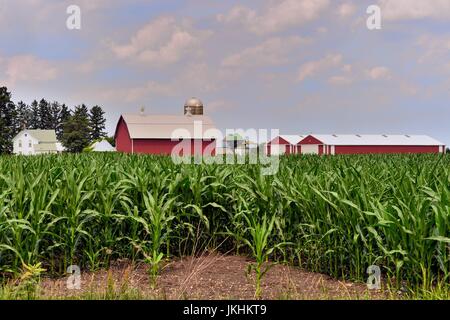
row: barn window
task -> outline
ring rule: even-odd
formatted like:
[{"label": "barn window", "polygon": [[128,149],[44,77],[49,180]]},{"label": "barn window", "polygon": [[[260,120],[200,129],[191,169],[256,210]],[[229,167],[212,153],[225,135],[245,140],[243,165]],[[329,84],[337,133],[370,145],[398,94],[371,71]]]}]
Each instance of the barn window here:
[{"label": "barn window", "polygon": [[20,139],[18,144],[19,148],[22,148],[22,142]]},{"label": "barn window", "polygon": [[28,144],[31,149],[32,145],[32,144],[30,140]]}]

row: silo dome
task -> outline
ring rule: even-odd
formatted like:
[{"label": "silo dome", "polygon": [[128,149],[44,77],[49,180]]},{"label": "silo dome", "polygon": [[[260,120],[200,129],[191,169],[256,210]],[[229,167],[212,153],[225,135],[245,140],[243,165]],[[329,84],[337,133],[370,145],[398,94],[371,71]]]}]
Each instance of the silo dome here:
[{"label": "silo dome", "polygon": [[197,98],[194,97],[189,99],[185,102],[184,109],[184,114],[186,115],[189,108],[189,110],[191,115],[203,115],[203,104],[201,100]]}]

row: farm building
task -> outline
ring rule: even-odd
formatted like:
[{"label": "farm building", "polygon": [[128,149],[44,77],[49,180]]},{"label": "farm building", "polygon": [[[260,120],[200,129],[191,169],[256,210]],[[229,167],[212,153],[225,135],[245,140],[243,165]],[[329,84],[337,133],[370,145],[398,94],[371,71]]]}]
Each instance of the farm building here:
[{"label": "farm building", "polygon": [[57,153],[61,151],[61,144],[57,140],[55,130],[30,130],[26,129],[19,132],[13,139],[13,153],[20,155],[34,155],[50,153]]},{"label": "farm building", "polygon": [[335,135],[320,135],[310,134],[298,143],[298,153],[305,154],[333,155],[336,154],[382,154],[405,153],[445,153],[445,144],[425,135]]},{"label": "farm building", "polygon": [[272,140],[266,144],[266,153],[269,155],[283,155],[296,154],[298,153],[299,143],[302,139],[307,137],[302,135],[280,135]]},{"label": "farm building", "polygon": [[115,135],[117,152],[171,155],[175,147],[182,141],[190,148],[185,148],[177,155],[198,154],[205,152],[211,155],[215,153],[215,143],[216,139],[214,122],[208,117],[203,115],[203,104],[199,99],[193,98],[185,102],[184,111],[184,115],[147,115],[142,112],[139,114],[123,114],[120,118],[117,125]]},{"label": "farm building", "polygon": [[103,139],[95,142],[87,148],[87,151],[94,152],[114,152],[117,150],[105,139]]},{"label": "farm building", "polygon": [[240,134],[236,133],[237,134],[230,134],[225,137],[222,141],[216,141],[216,154],[228,154],[243,155],[248,154],[251,152],[257,152],[258,144],[254,142],[247,138],[242,137]]}]

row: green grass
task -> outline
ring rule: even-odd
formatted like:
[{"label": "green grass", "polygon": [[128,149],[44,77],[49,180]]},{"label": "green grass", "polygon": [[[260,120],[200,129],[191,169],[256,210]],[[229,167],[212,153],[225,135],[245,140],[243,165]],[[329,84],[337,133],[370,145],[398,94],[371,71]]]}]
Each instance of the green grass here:
[{"label": "green grass", "polygon": [[32,266],[42,263],[47,275],[62,275],[69,265],[76,264],[91,270],[108,266],[110,261],[121,258],[148,261],[150,273],[156,277],[161,259],[206,249],[197,245],[203,243],[226,252],[253,253],[254,228],[262,225],[265,217],[274,217],[272,229],[267,235],[263,249],[272,248],[268,257],[256,254],[256,258],[287,262],[339,278],[363,281],[367,279],[366,268],[376,264],[395,287],[405,286],[420,296],[427,297],[429,292],[439,292],[438,297],[448,297],[450,258],[450,156],[432,155],[398,155],[318,157],[312,156],[281,158],[280,169],[275,176],[262,176],[258,165],[174,165],[169,157],[109,154],[71,155],[27,157],[0,157],[0,277],[5,280],[19,275],[23,265]]}]

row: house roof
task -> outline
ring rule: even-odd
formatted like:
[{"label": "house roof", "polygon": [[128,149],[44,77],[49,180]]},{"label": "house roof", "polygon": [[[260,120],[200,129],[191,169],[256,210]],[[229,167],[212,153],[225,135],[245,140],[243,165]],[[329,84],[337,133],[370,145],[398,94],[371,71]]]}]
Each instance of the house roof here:
[{"label": "house roof", "polygon": [[34,150],[37,152],[41,152],[56,151],[54,152],[58,151],[56,144],[57,143],[40,143],[34,145]]},{"label": "house roof", "polygon": [[339,134],[335,135],[311,134],[309,135],[327,145],[372,145],[376,146],[381,145],[401,146],[405,145],[426,146],[443,146],[445,144],[426,135],[347,135],[341,135]]},{"label": "house roof", "polygon": [[27,130],[22,130],[14,139],[20,135],[22,133],[27,133],[29,134],[37,140],[42,143],[56,143],[57,139],[55,130],[43,130],[25,129]]},{"label": "house roof", "polygon": [[[210,130],[215,128],[213,121],[209,117],[201,115],[190,116],[180,115],[153,115],[125,114],[121,116],[127,125],[131,140],[132,139],[160,139],[183,138],[190,138],[199,139],[206,138],[208,139],[215,138],[215,134]],[[201,125],[201,129],[194,129],[196,122]]]}]

